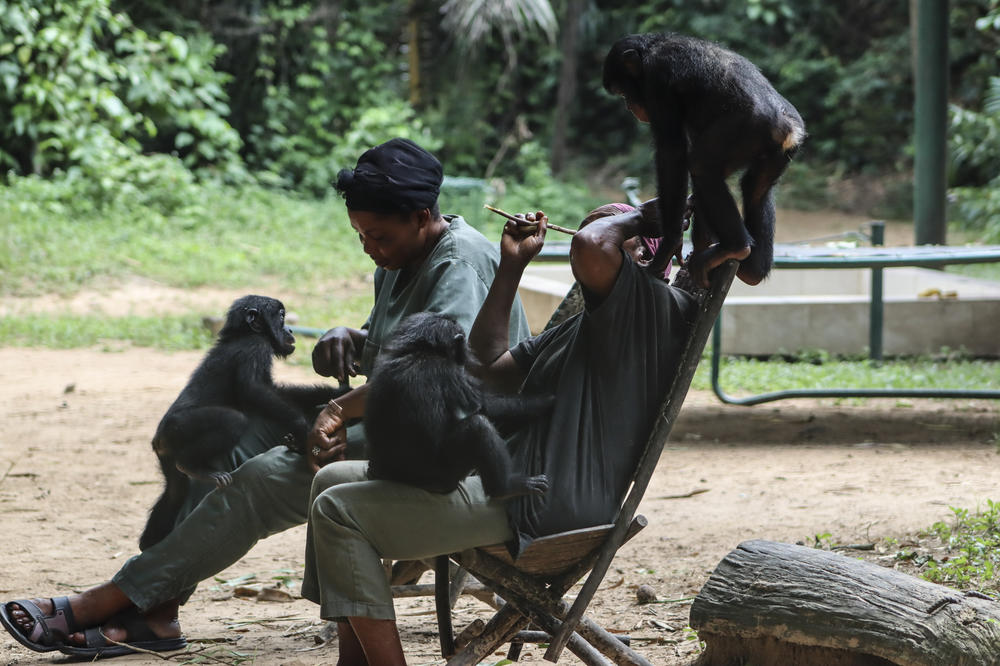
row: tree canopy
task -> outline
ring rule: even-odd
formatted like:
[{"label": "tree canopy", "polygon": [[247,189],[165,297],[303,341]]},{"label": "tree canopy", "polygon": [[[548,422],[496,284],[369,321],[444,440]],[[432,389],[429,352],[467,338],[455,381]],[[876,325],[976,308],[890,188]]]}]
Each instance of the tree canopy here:
[{"label": "tree canopy", "polygon": [[[411,137],[439,154],[449,174],[520,179],[542,162],[555,174],[652,174],[649,138],[620,102],[601,90],[601,65],[608,46],[623,33],[672,30],[717,41],[753,60],[804,116],[810,136],[798,160],[827,173],[858,175],[905,173],[912,167],[913,35],[908,4],[871,0],[648,0],[610,3],[602,0],[283,0],[201,2],[197,0],[0,0],[0,161],[9,177],[28,175],[86,178],[98,196],[113,182],[135,182],[156,159],[158,172],[177,178],[255,179],[265,184],[317,194],[366,147],[395,135]],[[951,0],[950,41],[952,183],[968,217],[980,219],[999,210],[996,175],[1000,155],[1000,4],[997,0]]]}]

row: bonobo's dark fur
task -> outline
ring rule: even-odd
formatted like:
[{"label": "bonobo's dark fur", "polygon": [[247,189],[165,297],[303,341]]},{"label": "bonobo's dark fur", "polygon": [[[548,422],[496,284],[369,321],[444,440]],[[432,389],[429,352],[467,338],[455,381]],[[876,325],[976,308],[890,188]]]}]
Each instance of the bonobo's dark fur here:
[{"label": "bonobo's dark fur", "polygon": [[248,415],[278,422],[288,431],[281,443],[301,452],[309,429],[320,407],[343,391],[326,385],[305,386],[275,385],[272,378],[273,357],[288,357],[294,350],[295,338],[284,323],[285,311],[281,301],[263,296],[249,295],[236,300],[231,306],[216,343],[195,370],[185,387],[160,421],[152,442],[165,478],[166,488],[153,507],[140,541],[142,551],[158,542],[172,530],[189,486],[189,477],[214,481],[219,488],[231,484],[231,476],[221,464],[249,427]]},{"label": "bonobo's dark fur", "polygon": [[[704,265],[711,257],[752,248],[750,255],[741,262],[739,277],[753,285],[765,278],[772,267],[775,214],[771,191],[806,135],[803,121],[796,109],[776,91],[755,65],[745,58],[714,43],[678,34],[637,34],[616,41],[605,59],[603,75],[604,88],[646,111],[655,143],[659,211],[664,239],[649,269],[655,274],[660,273],[681,243],[689,174],[692,182],[694,203],[692,275],[699,283],[708,284]],[[740,182],[743,201],[743,220],[725,181],[728,176],[744,169]],[[718,247],[706,252],[707,247],[717,241]]]},{"label": "bonobo's dark fur", "polygon": [[472,470],[479,470],[485,492],[496,499],[532,493],[541,494],[547,490],[548,480],[544,475],[528,476],[514,471],[506,446],[490,419],[500,419],[513,424],[517,419],[538,416],[552,404],[552,397],[505,396],[486,392],[468,370],[473,361],[462,329],[451,319],[434,313],[419,313],[407,317],[398,327],[381,352],[369,381],[364,424],[369,450],[368,477],[407,483],[438,492],[451,492]]}]

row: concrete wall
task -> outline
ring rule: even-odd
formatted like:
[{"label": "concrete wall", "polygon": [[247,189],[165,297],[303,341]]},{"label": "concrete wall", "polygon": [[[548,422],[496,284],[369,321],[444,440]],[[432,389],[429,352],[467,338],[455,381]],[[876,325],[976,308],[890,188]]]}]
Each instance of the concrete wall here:
[{"label": "concrete wall", "polygon": [[[733,354],[760,355],[792,353],[805,349],[821,349],[838,354],[865,354],[869,342],[870,270],[827,270],[776,269],[766,283],[753,288],[739,282],[735,283],[723,309],[723,352]],[[979,356],[1000,356],[1000,283],[957,276],[939,271],[915,268],[895,268],[884,270],[884,313],[883,346],[886,355],[938,353],[943,347],[962,349]],[[572,275],[567,264],[531,265],[519,289],[533,332],[541,329],[572,283]]]}]

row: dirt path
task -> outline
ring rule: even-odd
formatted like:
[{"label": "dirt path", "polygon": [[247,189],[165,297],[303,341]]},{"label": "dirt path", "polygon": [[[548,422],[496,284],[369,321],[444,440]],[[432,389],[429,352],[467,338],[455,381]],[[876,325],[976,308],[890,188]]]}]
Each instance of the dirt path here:
[{"label": "dirt path", "polygon": [[[639,650],[658,665],[689,664],[697,648],[686,634],[688,602],[638,606],[633,599],[636,585],[650,584],[664,601],[694,596],[715,564],[742,540],[753,538],[810,542],[820,533],[839,543],[872,542],[882,537],[908,535],[950,515],[949,506],[973,507],[997,496],[1000,477],[996,446],[989,443],[997,426],[996,404],[917,401],[908,409],[890,402],[866,407],[834,407],[829,402],[805,401],[752,408],[723,407],[709,394],[692,393],[641,509],[651,525],[620,553],[593,606],[591,614],[611,629],[630,634]],[[135,549],[136,538],[161,482],[148,442],[156,423],[201,356],[196,353],[169,354],[137,349],[120,352],[0,349],[0,416],[4,425],[0,440],[0,561],[0,599],[68,592],[108,579]],[[302,569],[305,530],[300,527],[264,541],[216,580],[204,583],[181,614],[184,631],[201,648],[205,641],[224,641],[209,649],[233,659],[232,650],[260,664],[318,664],[336,661],[336,645],[315,646],[314,637],[321,628],[314,605],[301,599],[285,604],[235,598],[227,582],[253,575],[262,583],[287,578],[296,596]],[[410,664],[440,664],[430,598],[398,602],[400,625]],[[0,634],[0,664],[54,663],[60,658],[27,652]],[[456,627],[488,614],[479,602],[462,600],[456,611]],[[285,365],[278,369],[282,379],[312,381],[308,369]],[[542,663],[540,649],[528,649],[521,663]],[[158,664],[161,660],[137,655],[120,662]]]}]

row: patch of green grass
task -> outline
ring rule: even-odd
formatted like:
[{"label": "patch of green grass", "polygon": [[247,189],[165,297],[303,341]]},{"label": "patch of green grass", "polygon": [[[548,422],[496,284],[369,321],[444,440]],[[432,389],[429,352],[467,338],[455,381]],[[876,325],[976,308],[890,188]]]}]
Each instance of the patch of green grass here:
[{"label": "patch of green grass", "polygon": [[[54,293],[68,295],[87,288],[99,290],[131,278],[149,279],[169,287],[192,289],[206,286],[257,291],[278,284],[288,308],[298,314],[300,325],[325,329],[337,325],[361,326],[369,313],[373,296],[369,277],[374,267],[362,251],[340,199],[314,200],[260,188],[232,188],[215,185],[193,186],[197,195],[181,208],[163,212],[151,206],[80,206],[78,211],[67,206],[62,184],[34,179],[21,181],[22,187],[0,187],[0,294],[28,297]],[[0,320],[0,345],[69,348],[123,342],[162,349],[202,349],[213,341],[201,322],[204,311],[177,314],[117,317],[105,315],[30,314],[12,313]],[[299,349],[311,348],[309,341],[303,341]]]},{"label": "patch of green grass", "polygon": [[8,346],[42,347],[62,349],[103,345],[109,349],[121,346],[112,344],[125,342],[138,346],[169,350],[203,349],[211,345],[213,338],[198,316],[186,315],[107,317],[101,316],[34,314],[24,316],[0,318],[0,344]]},{"label": "patch of green grass", "polygon": [[[900,358],[876,364],[866,359],[849,358],[840,359],[818,352],[790,360],[781,358],[764,360],[748,358],[723,357],[720,369],[720,382],[728,394],[737,395],[806,388],[955,388],[1000,389],[1000,364],[994,361],[964,358],[960,355],[946,354],[941,357]],[[711,390],[710,349],[705,354],[692,383],[693,388]]]},{"label": "patch of green grass", "polygon": [[0,293],[23,295],[72,292],[99,278],[120,278],[135,274],[174,287],[216,286],[233,288],[271,278],[290,288],[305,287],[313,282],[371,273],[372,265],[362,252],[340,199],[312,200],[260,188],[230,188],[205,184],[197,188],[197,197],[185,207],[166,215],[154,208],[111,206],[98,210],[74,211],[58,201],[47,201],[34,189],[0,188]]},{"label": "patch of green grass", "polygon": [[921,574],[926,579],[934,582],[951,585],[964,589],[997,589],[997,570],[1000,565],[1000,501],[987,500],[986,509],[973,511],[963,508],[950,507],[954,517],[951,522],[938,521],[930,529],[948,550],[947,557],[928,558]]},{"label": "patch of green grass", "polygon": [[[206,349],[215,341],[202,321],[204,313],[191,313],[148,316],[125,316],[57,314],[48,313],[11,315],[0,318],[0,346],[17,346],[65,349],[124,343],[164,350],[191,350]],[[360,327],[365,321],[372,305],[372,291],[340,293],[334,290],[328,294],[315,293],[299,295],[287,304],[299,315],[299,325],[325,330],[337,325]],[[315,338],[298,334],[297,353],[289,359],[291,363],[308,365]]]}]

